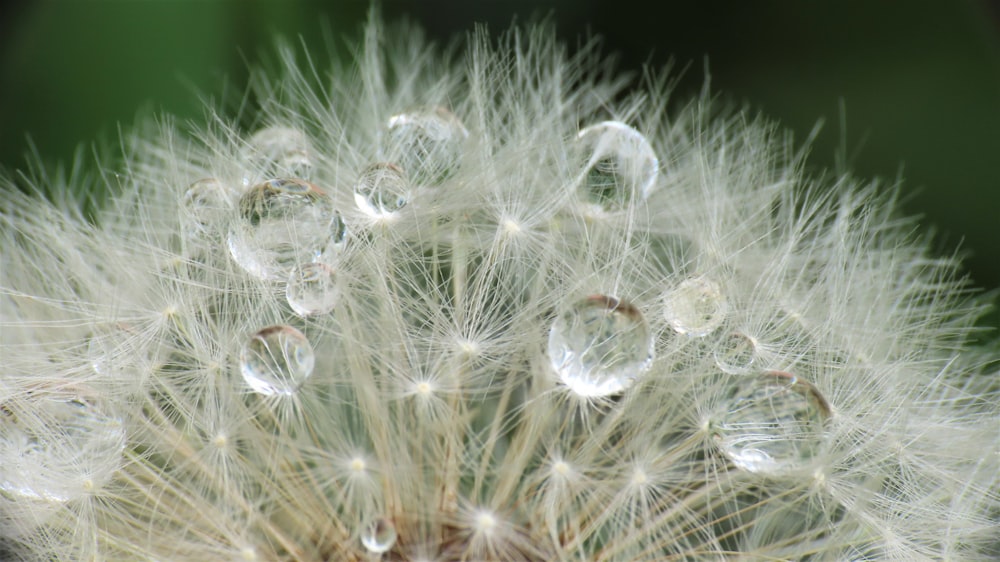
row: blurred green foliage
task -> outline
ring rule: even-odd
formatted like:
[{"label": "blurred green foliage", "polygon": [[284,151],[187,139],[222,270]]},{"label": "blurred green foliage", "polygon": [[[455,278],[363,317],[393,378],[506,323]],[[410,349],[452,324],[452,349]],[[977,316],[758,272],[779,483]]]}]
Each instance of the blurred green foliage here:
[{"label": "blurred green foliage", "polygon": [[[684,72],[675,100],[685,100],[702,88],[707,58],[713,92],[777,119],[803,140],[821,117],[827,123],[812,148],[811,164],[816,170],[831,168],[841,147],[846,147],[849,167],[862,177],[904,178],[906,212],[920,215],[941,234],[941,251],[959,246],[969,254],[968,269],[978,285],[1000,289],[1000,79],[1000,12],[988,1],[914,2],[692,2],[648,8],[648,2],[566,0],[526,1],[382,1],[382,13],[390,21],[405,17],[420,23],[432,38],[444,40],[484,22],[496,32],[514,22],[549,14],[570,46],[588,31],[604,37],[604,51],[619,54],[621,69],[638,70],[644,62],[658,68],[673,59]],[[49,163],[70,161],[81,142],[115,143],[118,126],[133,124],[139,111],[162,112],[196,122],[204,118],[203,99],[243,95],[249,66],[273,49],[275,34],[302,41],[317,53],[332,49],[344,56],[367,16],[368,2],[210,1],[129,2],[123,0],[5,3],[0,14],[0,168],[23,168],[30,141]],[[988,323],[1000,326],[999,312]]]}]

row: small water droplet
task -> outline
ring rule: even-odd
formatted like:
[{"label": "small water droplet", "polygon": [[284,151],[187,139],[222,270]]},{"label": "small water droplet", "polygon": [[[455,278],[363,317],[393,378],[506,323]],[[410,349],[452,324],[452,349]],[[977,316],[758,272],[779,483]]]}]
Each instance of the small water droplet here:
[{"label": "small water droplet", "polygon": [[647,324],[637,308],[614,297],[602,295],[592,295],[573,304],[558,316],[550,329],[548,343],[548,356],[552,366],[564,384],[580,396],[606,396],[623,391],[648,369],[652,361],[652,339]]},{"label": "small water droplet", "polygon": [[666,318],[676,332],[694,337],[703,337],[717,329],[723,322],[728,311],[728,303],[717,283],[702,277],[696,277],[684,281],[675,289],[667,294],[664,301],[664,313]]},{"label": "small water droplet", "polygon": [[460,161],[462,145],[470,133],[453,113],[440,107],[430,109],[417,110],[394,115],[388,121],[388,145],[386,150],[390,160],[399,163],[410,178],[418,184],[432,185],[441,183],[457,170]]},{"label": "small water droplet", "polygon": [[769,371],[748,379],[741,380],[727,405],[727,409],[713,425],[713,436],[721,451],[738,467],[749,472],[771,474],[797,468],[811,460],[822,448],[824,424],[831,414],[829,405],[813,385],[788,373],[777,371]]},{"label": "small water droplet", "polygon": [[636,198],[645,199],[653,189],[658,173],[659,162],[648,140],[638,131],[622,122],[606,121],[581,130],[578,135],[578,141],[582,155],[585,171],[580,182],[580,192],[584,201],[598,205],[606,210],[624,208]]},{"label": "small water droplet", "polygon": [[361,541],[366,550],[374,554],[381,554],[389,551],[394,545],[397,539],[397,532],[392,522],[384,518],[380,518],[372,521],[366,525],[361,535]]},{"label": "small water droplet", "polygon": [[361,174],[354,188],[355,200],[359,208],[368,215],[375,217],[384,217],[392,215],[407,204],[411,196],[408,181],[402,169],[390,163],[378,163],[368,166]]},{"label": "small water droplet", "polygon": [[180,205],[183,230],[184,234],[190,237],[204,236],[217,232],[224,232],[224,227],[231,214],[233,205],[225,186],[215,178],[204,178],[193,182],[181,199]]},{"label": "small water droplet", "polygon": [[310,179],[314,167],[312,160],[309,140],[303,131],[291,127],[273,126],[260,129],[247,140],[246,157],[252,168],[245,179],[247,185],[264,178],[273,177],[289,177]]},{"label": "small water droplet", "polygon": [[717,366],[724,372],[730,374],[740,374],[747,373],[752,367],[756,360],[758,351],[756,341],[748,335],[738,332],[734,332],[727,335],[721,340],[714,351],[714,358]]},{"label": "small water droplet", "polygon": [[273,179],[252,187],[239,200],[239,213],[230,230],[227,245],[234,260],[249,273],[261,279],[286,280],[292,268],[299,264],[332,260],[344,244],[347,234],[346,228],[339,214],[334,210],[332,200],[317,186],[299,179]]},{"label": "small water droplet", "polygon": [[81,497],[107,483],[121,466],[125,442],[125,436],[122,421],[96,402],[78,398],[46,397],[28,401],[0,404],[0,484],[0,490],[26,499],[62,502]]},{"label": "small water droplet", "polygon": [[285,325],[277,325],[265,328],[254,334],[244,346],[241,353],[241,372],[245,381],[255,392],[265,395],[280,395],[291,396],[308,379],[313,370],[315,358],[313,350],[307,338],[295,328]]},{"label": "small water droplet", "polygon": [[319,263],[310,263],[297,266],[292,269],[286,287],[286,297],[289,304],[296,313],[302,317],[330,312],[334,307],[338,299],[339,295],[333,268],[325,264]]}]

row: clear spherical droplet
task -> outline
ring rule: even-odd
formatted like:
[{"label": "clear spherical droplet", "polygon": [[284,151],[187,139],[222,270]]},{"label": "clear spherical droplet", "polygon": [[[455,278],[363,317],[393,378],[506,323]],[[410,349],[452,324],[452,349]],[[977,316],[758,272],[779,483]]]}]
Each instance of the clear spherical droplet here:
[{"label": "clear spherical droplet", "polygon": [[648,369],[652,361],[652,338],[647,324],[637,308],[614,297],[602,295],[592,295],[573,304],[558,316],[550,329],[548,343],[548,356],[554,369],[564,384],[577,394],[583,396],[605,396],[623,391]]},{"label": "clear spherical droplet", "polygon": [[607,121],[582,129],[577,136],[583,160],[584,173],[580,183],[580,193],[584,200],[608,210],[623,208],[637,198],[645,199],[653,189],[658,173],[659,162],[648,140],[634,128],[617,121]]},{"label": "clear spherical droplet", "polygon": [[824,425],[831,413],[829,405],[813,385],[788,373],[777,371],[769,371],[739,382],[725,409],[713,423],[713,436],[720,450],[738,467],[749,472],[771,474],[794,469],[808,463],[822,448]]},{"label": "clear spherical droplet", "polygon": [[311,263],[298,265],[292,269],[286,287],[286,298],[292,309],[300,316],[307,316],[327,313],[333,309],[338,299],[339,295],[333,268],[325,264],[319,263]]},{"label": "clear spherical droplet", "polygon": [[413,182],[424,185],[434,185],[442,182],[457,170],[461,155],[462,146],[469,133],[459,119],[452,112],[440,107],[429,109],[412,111],[392,116],[389,120],[386,151],[388,159],[399,164]]},{"label": "clear spherical droplet", "polygon": [[313,370],[315,358],[310,342],[301,332],[287,325],[277,325],[265,328],[254,334],[244,346],[241,353],[241,372],[245,381],[255,392],[265,395],[292,395],[309,377]]},{"label": "clear spherical droplet", "polygon": [[79,398],[45,397],[0,405],[0,491],[31,500],[68,501],[81,497],[107,483],[122,465],[125,437],[122,421],[97,403]]},{"label": "clear spherical droplet", "polygon": [[695,337],[702,337],[712,332],[722,324],[728,311],[728,303],[717,283],[702,277],[697,277],[686,280],[666,295],[664,302],[664,313],[667,320],[676,332]]},{"label": "clear spherical droplet", "polygon": [[355,200],[359,208],[368,215],[375,217],[385,217],[391,215],[406,205],[411,196],[409,182],[404,173],[398,166],[390,163],[377,163],[369,166],[361,173],[354,190]]},{"label": "clear spherical droplet", "polygon": [[374,554],[381,554],[389,551],[394,545],[397,539],[397,532],[392,522],[386,519],[381,518],[370,522],[365,527],[361,535],[361,542],[365,549]]},{"label": "clear spherical droplet", "polygon": [[346,239],[346,228],[339,214],[334,210],[332,200],[315,185],[298,179],[273,179],[250,188],[239,200],[238,213],[227,238],[227,245],[234,260],[249,273],[261,279],[285,280],[295,265],[333,260]]},{"label": "clear spherical droplet", "polygon": [[303,131],[289,127],[273,126],[261,129],[252,135],[247,141],[245,153],[250,168],[245,179],[247,185],[264,178],[275,177],[289,177],[309,179],[314,168],[309,140]]},{"label": "clear spherical droplet", "polygon": [[736,331],[725,336],[718,344],[714,351],[714,358],[717,366],[724,372],[730,374],[743,374],[749,372],[756,361],[758,352],[756,340],[747,335]]},{"label": "clear spherical droplet", "polygon": [[186,236],[203,236],[218,232],[225,232],[225,227],[231,215],[233,206],[228,191],[223,184],[214,178],[205,178],[194,182],[181,198],[180,205],[183,231]]}]

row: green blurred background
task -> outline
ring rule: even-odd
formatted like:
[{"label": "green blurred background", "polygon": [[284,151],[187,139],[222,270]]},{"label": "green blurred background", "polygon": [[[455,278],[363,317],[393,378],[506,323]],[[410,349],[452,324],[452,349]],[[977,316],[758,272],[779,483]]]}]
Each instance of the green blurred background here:
[{"label": "green blurred background", "polygon": [[[546,0],[541,2],[440,0],[423,2],[383,1],[381,10],[388,21],[406,17],[424,27],[432,38],[444,40],[484,22],[495,32],[534,16],[551,15],[562,38],[571,44],[588,31],[604,37],[604,51],[619,55],[619,69],[637,70],[646,62],[657,68],[672,59],[685,71],[674,100],[683,101],[702,88],[706,56],[709,63],[713,90],[728,100],[776,118],[803,140],[821,117],[826,123],[812,150],[810,165],[816,170],[831,168],[844,139],[851,168],[861,177],[905,178],[905,212],[922,215],[924,226],[937,228],[941,252],[958,247],[969,255],[967,269],[979,286],[1000,287],[1000,6],[985,0],[861,2],[790,1],[658,3],[654,9],[635,1]],[[132,124],[140,112],[163,112],[194,121],[204,118],[200,97],[242,93],[247,77],[247,65],[272,52],[274,34],[303,41],[325,54],[324,27],[342,54],[367,17],[368,2],[216,1],[120,1],[6,2],[0,8],[0,166],[8,171],[23,167],[31,141],[48,163],[69,162],[80,143],[114,144],[118,126]],[[1000,327],[1000,313],[994,312],[987,323]],[[843,106],[847,130],[840,127]]]}]

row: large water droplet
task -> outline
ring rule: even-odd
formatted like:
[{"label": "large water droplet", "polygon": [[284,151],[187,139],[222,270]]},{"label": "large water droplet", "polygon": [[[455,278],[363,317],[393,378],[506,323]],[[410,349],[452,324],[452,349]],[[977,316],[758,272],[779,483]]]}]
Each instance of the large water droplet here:
[{"label": "large water droplet", "polygon": [[69,501],[83,496],[107,483],[121,466],[126,437],[121,421],[95,402],[77,398],[46,397],[29,401],[0,404],[0,491],[32,500]]},{"label": "large water droplet", "polygon": [[249,273],[261,279],[286,280],[292,268],[299,264],[333,260],[346,239],[346,228],[340,216],[334,209],[331,199],[315,185],[298,179],[273,179],[252,187],[240,198],[238,215],[230,229],[227,244],[233,259]]},{"label": "large water droplet", "polygon": [[409,183],[403,171],[392,163],[377,163],[368,166],[361,174],[354,188],[355,200],[359,208],[368,215],[375,217],[388,217],[406,205],[411,196]]},{"label": "large water droplet", "polygon": [[366,550],[374,554],[381,554],[389,551],[394,545],[397,539],[397,532],[392,522],[386,519],[381,518],[370,522],[365,527],[361,535],[361,541]]},{"label": "large water droplet", "polygon": [[186,236],[204,236],[219,232],[225,232],[224,228],[227,221],[231,216],[233,206],[226,188],[216,178],[206,178],[194,181],[181,199],[180,205],[183,230]]},{"label": "large water droplet", "polygon": [[292,269],[286,287],[286,298],[292,309],[301,317],[326,313],[332,310],[338,300],[339,294],[333,268],[325,264],[319,263],[300,264]]},{"label": "large water droplet", "polygon": [[425,110],[417,110],[392,116],[388,122],[388,144],[386,151],[389,160],[399,163],[410,179],[418,184],[431,185],[441,183],[457,170],[461,155],[462,146],[469,133],[459,119],[449,111],[440,107]]},{"label": "large water droplet", "polygon": [[624,208],[636,198],[645,199],[653,189],[658,173],[659,162],[648,140],[634,128],[617,121],[607,121],[582,129],[577,136],[583,160],[584,173],[580,183],[580,193],[584,200],[608,210]]},{"label": "large water droplet", "polygon": [[831,413],[829,405],[813,385],[787,372],[770,371],[740,381],[724,412],[713,423],[714,438],[721,451],[738,467],[749,472],[771,474],[797,468],[809,462],[822,448],[824,425]]},{"label": "large water droplet", "polygon": [[724,372],[730,374],[743,374],[749,372],[756,361],[758,353],[757,344],[754,338],[739,332],[734,332],[725,336],[717,345],[714,351],[714,358],[717,366]]},{"label": "large water droplet", "polygon": [[246,147],[246,157],[252,169],[245,180],[248,185],[263,178],[276,177],[291,177],[307,179],[311,177],[314,166],[312,160],[310,144],[305,133],[295,128],[279,126],[262,128],[249,138]]},{"label": "large water droplet", "polygon": [[292,395],[309,377],[313,371],[315,356],[309,341],[301,332],[287,325],[277,325],[265,328],[254,334],[244,346],[241,353],[241,372],[245,381],[255,392],[265,395]]},{"label": "large water droplet", "polygon": [[717,329],[723,322],[728,311],[728,303],[718,284],[706,278],[696,277],[684,281],[673,290],[667,294],[664,300],[664,315],[676,332],[695,337],[703,337]]},{"label": "large water droplet", "polygon": [[647,324],[637,308],[612,296],[592,295],[577,302],[566,309],[556,318],[549,332],[548,355],[552,366],[564,384],[580,396],[596,397],[605,396],[623,391],[648,369],[652,361],[652,339]]}]

